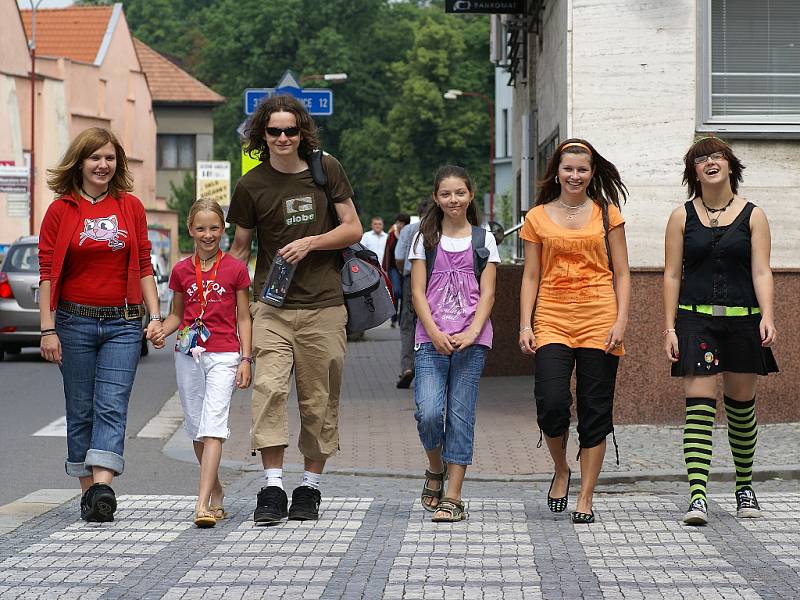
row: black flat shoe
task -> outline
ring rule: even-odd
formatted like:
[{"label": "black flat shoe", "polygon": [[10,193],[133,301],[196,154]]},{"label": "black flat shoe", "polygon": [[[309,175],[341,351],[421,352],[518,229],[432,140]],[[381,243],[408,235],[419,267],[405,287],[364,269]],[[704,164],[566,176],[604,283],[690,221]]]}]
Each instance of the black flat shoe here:
[{"label": "black flat shoe", "polygon": [[573,524],[587,524],[594,523],[595,519],[595,516],[593,512],[589,513],[585,513],[576,511],[571,513],[571,520]]},{"label": "black flat shoe", "polygon": [[547,497],[547,505],[551,512],[558,513],[565,511],[568,503],[569,489],[571,478],[571,470],[569,470],[568,475],[567,492],[563,497],[555,498],[550,495],[556,476],[555,472],[551,482]]}]

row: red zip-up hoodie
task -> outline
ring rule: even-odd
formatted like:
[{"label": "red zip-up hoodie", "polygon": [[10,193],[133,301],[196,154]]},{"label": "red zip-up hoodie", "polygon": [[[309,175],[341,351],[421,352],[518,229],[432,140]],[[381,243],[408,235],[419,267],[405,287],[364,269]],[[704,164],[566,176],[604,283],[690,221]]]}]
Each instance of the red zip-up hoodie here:
[{"label": "red zip-up hoodie", "polygon": [[[78,228],[82,226],[78,199],[71,194],[59,197],[50,205],[41,224],[39,238],[39,251],[40,281],[51,281],[50,305],[51,311],[56,309],[60,296],[63,274],[63,269],[70,242]],[[130,248],[127,276],[126,300],[128,304],[141,304],[143,300],[141,285],[141,279],[153,273],[150,257],[151,244],[148,238],[145,211],[141,201],[135,196],[123,191],[118,198],[120,209],[128,226],[128,236],[126,240]]]}]

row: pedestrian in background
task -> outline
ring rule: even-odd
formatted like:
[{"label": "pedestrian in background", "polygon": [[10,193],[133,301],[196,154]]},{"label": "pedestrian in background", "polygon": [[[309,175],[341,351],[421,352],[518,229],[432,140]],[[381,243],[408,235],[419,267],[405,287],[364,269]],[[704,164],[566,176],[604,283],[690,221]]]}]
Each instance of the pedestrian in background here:
[{"label": "pedestrian in background", "polygon": [[706,487],[712,455],[712,435],[716,409],[717,375],[722,374],[723,395],[728,427],[728,437],[736,472],[735,494],[738,518],[761,517],[759,505],[752,487],[752,471],[758,431],[755,409],[756,376],[779,371],[771,349],[776,334],[773,306],[774,288],[770,262],[771,235],[764,211],[737,195],[744,166],[727,143],[715,137],[705,137],[694,143],[684,157],[683,183],[687,185],[689,201],[672,212],[666,230],[664,284],[665,352],[672,365],[671,376],[683,378],[686,406],[683,446],[690,487],[690,506],[682,522],[691,525],[707,524]]},{"label": "pedestrian in background", "polygon": [[[444,166],[437,171],[434,182],[433,204],[422,219],[418,233],[414,238],[409,256],[412,263],[412,292],[418,318],[415,337],[415,397],[418,432],[429,462],[421,497],[423,509],[434,512],[433,522],[456,522],[467,518],[461,494],[466,468],[472,462],[478,386],[487,353],[492,344],[493,331],[489,318],[494,301],[496,265],[500,260],[494,237],[479,227],[472,180],[466,170],[457,166]],[[473,247],[477,232],[484,241],[480,248]]]},{"label": "pedestrian in background", "polygon": [[71,142],[58,166],[48,171],[48,185],[58,196],[45,213],[39,236],[41,354],[46,360],[59,364],[62,373],[66,405],[67,437],[66,474],[79,478],[81,489],[81,519],[96,522],[113,521],[117,503],[111,480],[125,471],[123,455],[128,404],[140,355],[145,302],[150,313],[148,336],[162,331],[158,297],[152,269],[145,211],[139,199],[130,193],[132,184],[124,149],[111,131],[96,127],[82,131]]},{"label": "pedestrian in background", "polygon": [[371,229],[363,234],[361,240],[361,244],[376,254],[378,262],[382,264],[386,247],[388,235],[384,230],[384,223],[382,218],[378,216],[373,216],[371,220]]},{"label": "pedestrian in background", "polygon": [[228,420],[231,398],[235,387],[245,389],[250,385],[252,364],[251,343],[252,329],[249,308],[250,278],[245,264],[222,251],[219,246],[225,227],[224,213],[218,203],[211,199],[201,198],[192,203],[187,220],[187,226],[195,247],[194,254],[176,263],[170,277],[170,288],[174,292],[171,312],[164,322],[163,330],[154,341],[156,347],[163,347],[165,337],[179,330],[175,350],[175,367],[179,394],[185,418],[184,427],[193,443],[194,452],[200,465],[199,491],[195,511],[194,524],[200,528],[212,527],[227,515],[224,509],[224,490],[218,476],[223,443],[229,436]]},{"label": "pedestrian in background", "polygon": [[[238,180],[226,219],[237,226],[230,254],[246,263],[249,258],[254,230],[259,241],[254,284],[255,297],[260,298],[270,266],[277,256],[296,267],[281,308],[257,301],[251,305],[255,367],[253,398],[252,448],[260,450],[266,483],[259,493],[253,521],[264,524],[275,523],[287,518],[295,520],[315,520],[319,517],[321,477],[326,462],[339,448],[338,413],[346,340],[347,311],[344,305],[340,271],[341,250],[360,240],[362,230],[352,199],[353,191],[343,167],[333,156],[324,153],[322,161],[328,180],[331,207],[325,190],[315,183],[307,164],[312,151],[319,148],[318,130],[303,103],[288,95],[276,95],[261,102],[248,124],[246,152],[255,154],[262,162]],[[305,459],[302,484],[293,490],[291,509],[283,485],[284,450],[288,443],[288,403],[292,374],[295,380],[300,419],[299,448]]]},{"label": "pedestrian in background", "polygon": [[391,318],[391,327],[395,328],[402,308],[402,272],[397,268],[397,264],[394,258],[396,248],[398,240],[403,228],[410,223],[410,218],[408,214],[404,213],[398,213],[394,223],[389,230],[382,262],[382,267],[389,276],[391,281],[393,294],[397,308],[396,312]]},{"label": "pedestrian in background", "polygon": [[[397,389],[408,389],[414,378],[414,338],[416,326],[416,317],[411,290],[411,262],[408,258],[413,238],[419,229],[420,221],[408,225],[402,229],[394,252],[395,266],[402,275],[402,295],[405,300],[401,305],[400,317],[401,349],[401,374],[396,385]],[[424,215],[430,205],[430,199],[423,199],[417,205],[417,213],[420,218]]]},{"label": "pedestrian in background", "polygon": [[630,303],[630,278],[623,218],[618,207],[628,194],[616,167],[602,156],[584,139],[569,139],[561,144],[549,161],[544,177],[540,182],[535,206],[527,214],[520,236],[524,241],[525,262],[520,297],[519,345],[523,353],[535,355],[535,393],[538,424],[554,462],[555,471],[547,497],[548,508],[554,512],[563,512],[567,507],[571,472],[566,455],[572,397],[570,386],[572,371],[576,370],[577,425],[581,474],[581,489],[571,518],[574,523],[593,523],[595,518],[592,506],[594,489],[604,460],[607,434],[613,434],[613,402],[619,357],[624,354],[623,343]]}]

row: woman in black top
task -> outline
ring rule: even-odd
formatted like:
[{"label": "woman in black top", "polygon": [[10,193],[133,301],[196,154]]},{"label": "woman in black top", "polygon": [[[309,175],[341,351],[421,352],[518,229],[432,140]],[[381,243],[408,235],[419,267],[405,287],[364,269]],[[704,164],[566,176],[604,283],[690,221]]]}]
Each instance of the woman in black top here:
[{"label": "woman in black top", "polygon": [[705,137],[694,143],[684,157],[683,183],[687,185],[690,200],[671,214],[666,231],[664,284],[665,330],[665,352],[672,365],[672,376],[683,377],[686,400],[686,417],[683,446],[691,492],[690,507],[682,522],[692,526],[707,523],[706,486],[712,453],[712,434],[716,407],[717,375],[722,373],[724,402],[728,425],[728,436],[736,471],[737,516],[743,518],[760,517],[759,505],[752,489],[752,469],[757,437],[755,406],[756,376],[778,371],[771,349],[776,333],[773,315],[773,279],[770,267],[770,230],[764,211],[736,195],[744,167],[727,144],[716,137]]}]

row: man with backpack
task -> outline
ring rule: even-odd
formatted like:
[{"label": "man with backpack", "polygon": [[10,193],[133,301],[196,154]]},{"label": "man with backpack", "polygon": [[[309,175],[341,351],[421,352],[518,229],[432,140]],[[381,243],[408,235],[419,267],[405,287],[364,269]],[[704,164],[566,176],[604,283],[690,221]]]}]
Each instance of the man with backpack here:
[{"label": "man with backpack", "polygon": [[[242,177],[235,187],[227,219],[237,226],[230,254],[243,261],[249,260],[254,231],[259,242],[254,281],[254,297],[260,298],[270,266],[277,255],[296,267],[282,307],[256,302],[251,303],[255,368],[252,407],[252,447],[260,451],[266,482],[259,493],[253,521],[264,524],[275,523],[287,518],[297,520],[317,520],[321,501],[320,482],[326,460],[338,450],[338,407],[345,351],[347,313],[344,307],[340,271],[340,250],[360,240],[361,227],[352,199],[352,188],[339,162],[328,154],[322,156],[322,165],[328,181],[324,188],[314,182],[309,166],[310,153],[319,147],[316,125],[301,102],[284,94],[264,99],[250,120],[245,150],[263,161]],[[303,483],[293,490],[291,508],[283,484],[284,449],[288,444],[287,402],[294,371],[300,412],[299,448],[304,457]]]}]

